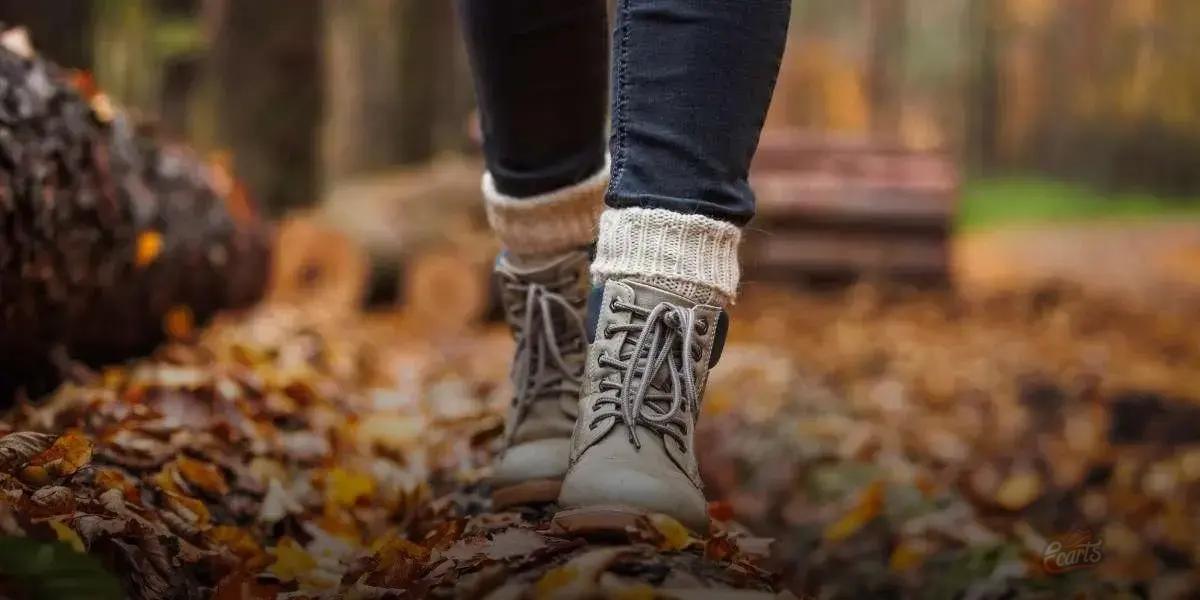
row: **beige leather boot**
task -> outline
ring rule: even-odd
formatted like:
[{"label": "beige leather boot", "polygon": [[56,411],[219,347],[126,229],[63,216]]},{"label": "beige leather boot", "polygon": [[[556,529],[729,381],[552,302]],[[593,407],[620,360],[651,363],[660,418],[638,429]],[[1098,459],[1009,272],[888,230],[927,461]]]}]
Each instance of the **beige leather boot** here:
[{"label": "beige leather boot", "polygon": [[500,256],[495,269],[506,318],[512,329],[517,344],[511,374],[515,393],[506,423],[505,450],[493,470],[493,505],[498,508],[520,504],[555,501],[567,466],[571,435],[578,412],[579,385],[586,353],[585,313],[588,288],[588,254],[583,251],[571,251],[534,266],[521,264],[506,256]]},{"label": "beige leather boot", "polygon": [[580,403],[580,417],[573,432],[570,467],[558,498],[562,509],[553,519],[558,528],[570,533],[620,531],[648,513],[665,513],[701,534],[708,530],[707,506],[696,462],[693,433],[713,351],[721,309],[716,306],[700,305],[665,290],[636,281],[619,279],[606,282],[594,338],[589,350]]}]

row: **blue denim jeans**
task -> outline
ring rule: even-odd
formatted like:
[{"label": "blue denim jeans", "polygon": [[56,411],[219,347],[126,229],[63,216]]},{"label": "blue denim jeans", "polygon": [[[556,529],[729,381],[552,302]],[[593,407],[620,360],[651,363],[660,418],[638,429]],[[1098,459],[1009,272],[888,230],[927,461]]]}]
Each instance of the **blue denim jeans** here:
[{"label": "blue denim jeans", "polygon": [[[650,207],[708,216],[743,225],[754,215],[754,197],[746,178],[773,91],[787,34],[791,0],[617,0],[610,61],[606,0],[460,0],[460,9],[476,79],[487,166],[500,192],[520,197],[540,194],[587,178],[603,165],[606,134],[612,157],[612,179],[605,202],[612,207]],[[605,111],[611,78],[611,112]],[[606,115],[612,118],[611,135],[606,132]]]}]

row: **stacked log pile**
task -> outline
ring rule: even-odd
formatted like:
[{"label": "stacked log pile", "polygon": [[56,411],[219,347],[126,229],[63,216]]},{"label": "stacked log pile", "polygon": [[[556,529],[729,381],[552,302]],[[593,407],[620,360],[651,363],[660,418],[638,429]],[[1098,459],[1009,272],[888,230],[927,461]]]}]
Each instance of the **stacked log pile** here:
[{"label": "stacked log pile", "polygon": [[83,74],[61,70],[36,55],[19,29],[3,31],[0,46],[0,365],[0,400],[7,400],[19,385],[43,390],[55,382],[65,356],[90,363],[109,362],[145,352],[164,338],[164,329],[186,330],[220,309],[249,305],[262,295],[269,263],[269,236],[263,221],[230,178],[182,148],[159,144],[139,132]]},{"label": "stacked log pile", "polygon": [[850,281],[862,278],[896,279],[921,283],[943,283],[950,277],[949,241],[958,194],[957,170],[948,158],[935,152],[919,152],[867,139],[829,137],[791,131],[765,133],[758,151],[751,179],[758,198],[758,214],[749,233],[744,258],[750,280],[798,281]]}]

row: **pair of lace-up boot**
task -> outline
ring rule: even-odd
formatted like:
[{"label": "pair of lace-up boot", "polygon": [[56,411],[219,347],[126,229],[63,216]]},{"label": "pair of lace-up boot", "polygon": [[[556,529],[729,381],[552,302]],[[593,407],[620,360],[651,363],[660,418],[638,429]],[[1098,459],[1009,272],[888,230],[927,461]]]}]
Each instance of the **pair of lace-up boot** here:
[{"label": "pair of lace-up boot", "polygon": [[558,527],[574,533],[623,528],[644,514],[663,512],[698,532],[707,531],[709,521],[694,449],[694,430],[709,369],[719,353],[722,310],[717,306],[698,304],[659,286],[630,278],[612,278],[593,291],[588,281],[589,254],[579,250],[531,265],[502,255],[495,266],[506,316],[517,342],[512,374],[515,391],[506,426],[506,449],[493,470],[493,501],[497,507],[557,501],[561,509],[553,519]]}]

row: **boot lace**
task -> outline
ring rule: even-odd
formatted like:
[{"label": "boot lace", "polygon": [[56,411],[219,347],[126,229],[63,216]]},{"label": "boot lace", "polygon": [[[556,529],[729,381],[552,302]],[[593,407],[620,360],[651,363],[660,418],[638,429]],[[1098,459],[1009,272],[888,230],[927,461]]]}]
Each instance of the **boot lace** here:
[{"label": "boot lace", "polygon": [[642,444],[636,427],[641,426],[662,436],[671,438],[686,451],[687,419],[699,412],[699,394],[695,374],[695,366],[702,356],[703,349],[695,336],[708,328],[707,321],[690,310],[667,303],[661,303],[649,309],[615,300],[609,305],[613,312],[626,311],[642,319],[641,323],[606,326],[602,333],[606,339],[621,331],[628,332],[618,356],[612,357],[602,353],[598,358],[600,366],[613,369],[619,378],[609,377],[599,383],[600,392],[616,392],[615,396],[602,396],[595,401],[591,428],[595,428],[603,418],[614,417],[626,425],[630,441],[639,450]]},{"label": "boot lace", "polygon": [[586,326],[580,308],[563,292],[578,283],[572,278],[546,285],[509,278],[502,283],[504,294],[510,301],[506,302],[509,322],[514,332],[516,351],[510,374],[515,389],[514,404],[516,411],[514,425],[507,435],[511,438],[534,402],[543,399],[559,398],[564,393],[577,393],[581,380],[581,364],[569,362],[568,356],[573,353],[582,353],[586,336]]}]

